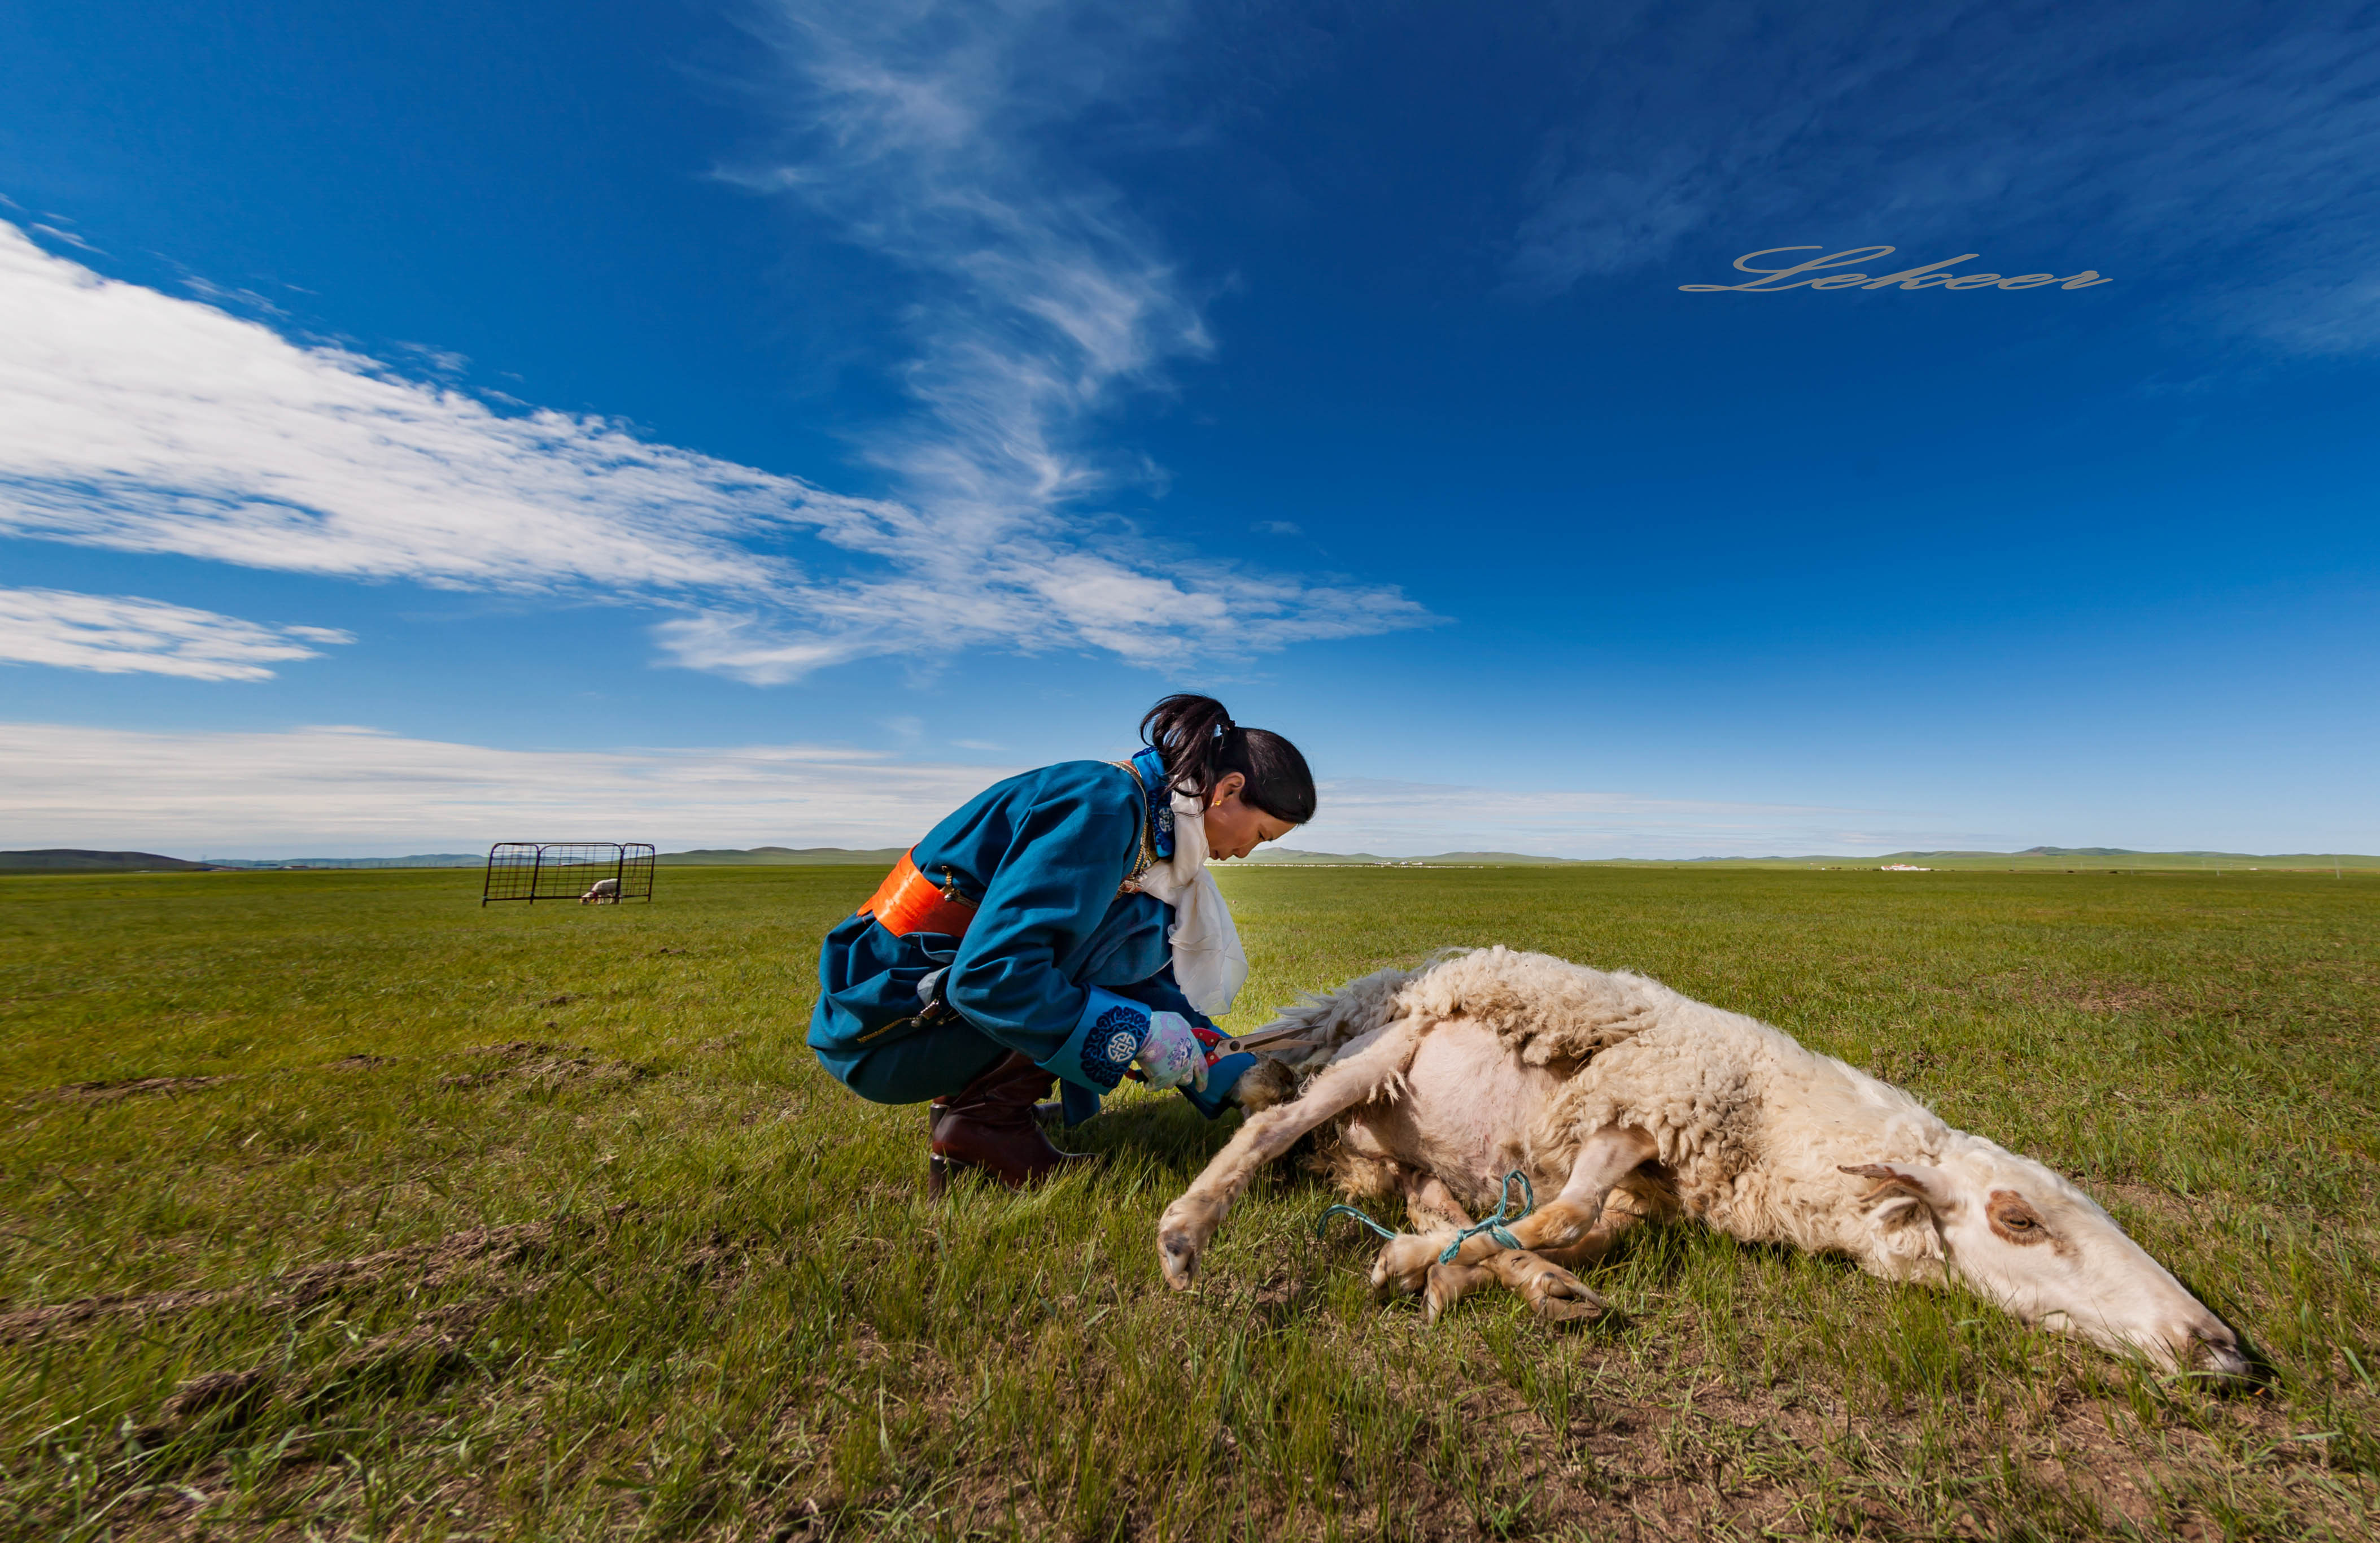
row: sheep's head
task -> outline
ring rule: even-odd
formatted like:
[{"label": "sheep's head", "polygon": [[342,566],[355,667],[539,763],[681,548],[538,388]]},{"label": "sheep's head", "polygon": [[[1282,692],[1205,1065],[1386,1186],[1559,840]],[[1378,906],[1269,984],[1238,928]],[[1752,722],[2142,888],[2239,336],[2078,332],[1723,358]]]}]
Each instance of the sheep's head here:
[{"label": "sheep's head", "polygon": [[1939,1236],[1947,1273],[2032,1324],[2080,1335],[2113,1352],[2137,1352],[2165,1370],[2202,1369],[2228,1379],[2246,1378],[2251,1370],[2234,1332],[2132,1240],[2077,1186],[2038,1163],[1974,1138],[1972,1146],[1945,1156],[1940,1166],[1881,1162],[1845,1167],[1842,1172],[1876,1181],[1866,1198],[1881,1221],[1908,1207],[1924,1212]]}]

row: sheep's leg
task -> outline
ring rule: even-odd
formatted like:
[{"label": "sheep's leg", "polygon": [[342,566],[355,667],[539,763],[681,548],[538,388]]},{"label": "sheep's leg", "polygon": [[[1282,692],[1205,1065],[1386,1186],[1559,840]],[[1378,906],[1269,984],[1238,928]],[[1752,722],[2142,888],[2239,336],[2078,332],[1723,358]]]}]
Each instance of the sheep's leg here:
[{"label": "sheep's leg", "polygon": [[1419,1021],[1405,1018],[1350,1042],[1300,1099],[1254,1113],[1160,1219],[1160,1260],[1169,1284],[1185,1290],[1195,1280],[1200,1254],[1236,1197],[1262,1167],[1282,1155],[1303,1136],[1383,1092],[1409,1065],[1420,1035]]},{"label": "sheep's leg", "polygon": [[[1432,1263],[1426,1277],[1425,1299],[1427,1322],[1434,1323],[1464,1296],[1488,1284],[1499,1282],[1523,1295],[1541,1317],[1558,1320],[1599,1316],[1605,1305],[1562,1267],[1578,1260],[1534,1252],[1504,1250],[1490,1255],[1477,1265]],[[1400,1178],[1411,1221],[1437,1221],[1461,1229],[1474,1224],[1446,1185],[1434,1175],[1401,1166]],[[1601,1224],[1587,1239],[1563,1252],[1585,1257],[1598,1257],[1606,1237],[1591,1257],[1585,1252],[1603,1233]],[[1635,1219],[1632,1215],[1618,1219],[1621,1227]]]},{"label": "sheep's leg", "polygon": [[1402,1192],[1407,1207],[1409,1221],[1431,1221],[1459,1228],[1472,1225],[1472,1221],[1442,1181],[1434,1174],[1401,1165],[1399,1172]]},{"label": "sheep's leg", "polygon": [[[1410,1168],[1400,1168],[1400,1176],[1410,1223],[1419,1225],[1432,1222],[1458,1228],[1471,1226],[1472,1221],[1442,1181],[1434,1174]],[[1457,1264],[1433,1265],[1427,1273],[1426,1299],[1428,1322],[1433,1322],[1463,1296],[1493,1279],[1491,1272],[1483,1268]]]},{"label": "sheep's leg", "polygon": [[1607,1202],[1600,1216],[1586,1235],[1568,1246],[1542,1246],[1536,1251],[1550,1263],[1569,1268],[1595,1265],[1622,1235],[1642,1219],[1635,1211],[1612,1208]]},{"label": "sheep's leg", "polygon": [[[1570,1259],[1548,1259],[1533,1253],[1517,1253],[1508,1247],[1474,1264],[1432,1264],[1421,1299],[1433,1323],[1480,1287],[1500,1282],[1522,1294],[1547,1320],[1601,1316],[1605,1304],[1566,1270],[1558,1270]],[[1471,1219],[1439,1176],[1402,1168],[1399,1177],[1404,1182],[1404,1209],[1414,1221],[1439,1220],[1453,1226],[1471,1226]]]},{"label": "sheep's leg", "polygon": [[[1592,1237],[1609,1189],[1658,1149],[1648,1134],[1627,1127],[1604,1126],[1585,1141],[1562,1189],[1556,1197],[1508,1229],[1525,1251],[1571,1249]],[[1384,1245],[1370,1273],[1375,1288],[1409,1294],[1422,1289],[1439,1256],[1453,1239],[1452,1229],[1435,1233],[1402,1235]],[[1541,1312],[1554,1302],[1581,1301],[1601,1304],[1571,1272],[1538,1257],[1534,1274],[1524,1265],[1517,1286]],[[1483,1233],[1464,1241],[1451,1264],[1475,1266],[1508,1251],[1491,1236]],[[1500,1278],[1513,1266],[1500,1266]]]},{"label": "sheep's leg", "polygon": [[1539,1318],[1557,1322],[1600,1318],[1609,1308],[1609,1304],[1570,1270],[1530,1250],[1500,1250],[1489,1255],[1478,1266],[1433,1265],[1427,1274],[1433,1294],[1441,1272],[1470,1270],[1482,1279],[1493,1279],[1522,1296]]}]

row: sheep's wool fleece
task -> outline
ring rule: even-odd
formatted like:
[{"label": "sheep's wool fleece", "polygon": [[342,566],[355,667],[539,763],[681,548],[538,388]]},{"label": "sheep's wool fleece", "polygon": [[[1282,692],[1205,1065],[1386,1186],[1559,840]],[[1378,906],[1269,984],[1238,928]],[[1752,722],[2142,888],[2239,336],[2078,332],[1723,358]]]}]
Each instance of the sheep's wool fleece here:
[{"label": "sheep's wool fleece", "polygon": [[1626,1041],[1659,1022],[1660,996],[1675,997],[1655,982],[1632,975],[1599,972],[1548,955],[1518,952],[1500,945],[1450,956],[1407,983],[1396,997],[1400,1015],[1416,1015],[1432,1022],[1465,1017],[1493,1029],[1526,1065],[1585,1063],[1597,1052]]},{"label": "sheep's wool fleece", "polygon": [[[1902,1279],[1936,1275],[1941,1253],[1932,1229],[1903,1213],[1883,1214],[1855,1200],[1837,1164],[1895,1160],[1933,1161],[1950,1144],[1988,1142],[1953,1131],[1912,1096],[1807,1048],[1775,1027],[1682,995],[1654,980],[1499,946],[1451,954],[1415,975],[1383,970],[1286,1014],[1327,1028],[1334,1046],[1396,1019],[1419,1019],[1422,1027],[1463,1019],[1491,1030],[1524,1065],[1543,1067],[1561,1080],[1530,1123],[1531,1166],[1557,1183],[1587,1134],[1606,1124],[1633,1124],[1654,1136],[1670,1189],[1659,1194],[1634,1178],[1622,1184],[1647,1211],[1682,1208],[1739,1236],[1851,1253],[1873,1271]],[[1310,1073],[1330,1058],[1325,1049],[1298,1068]]]}]

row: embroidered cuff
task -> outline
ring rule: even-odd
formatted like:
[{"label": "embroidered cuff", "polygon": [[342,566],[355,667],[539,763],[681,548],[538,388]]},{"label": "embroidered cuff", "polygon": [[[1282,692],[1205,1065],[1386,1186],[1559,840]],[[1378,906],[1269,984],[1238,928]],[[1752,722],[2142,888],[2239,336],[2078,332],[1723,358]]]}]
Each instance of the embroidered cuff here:
[{"label": "embroidered cuff", "polygon": [[1050,1058],[1038,1064],[1065,1081],[1102,1093],[1116,1087],[1137,1053],[1149,1027],[1149,1008],[1096,986],[1088,989],[1088,1000],[1075,1029]]}]

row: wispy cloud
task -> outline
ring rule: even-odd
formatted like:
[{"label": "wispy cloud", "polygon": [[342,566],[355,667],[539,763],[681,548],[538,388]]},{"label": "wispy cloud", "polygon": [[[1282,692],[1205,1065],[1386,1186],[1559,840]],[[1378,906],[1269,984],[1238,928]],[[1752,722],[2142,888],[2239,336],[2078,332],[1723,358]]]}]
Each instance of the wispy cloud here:
[{"label": "wispy cloud", "polygon": [[430,345],[413,342],[399,342],[395,346],[422,368],[436,375],[445,378],[459,378],[467,371],[470,362],[468,357],[457,352],[439,348]]},{"label": "wispy cloud", "polygon": [[179,280],[180,286],[204,300],[220,307],[238,307],[278,318],[286,318],[289,314],[284,308],[254,290],[243,287],[227,287],[200,276],[191,275]]},{"label": "wispy cloud", "polygon": [[[1055,128],[1130,91],[1136,67],[1174,30],[1182,8],[1160,4],[1122,9],[1047,2],[981,7],[924,2],[860,6],[788,0],[775,8],[790,151],[783,158],[722,170],[735,184],[799,200],[845,238],[880,257],[913,288],[902,382],[916,412],[859,438],[864,456],[893,477],[903,515],[870,526],[867,545],[903,570],[897,592],[846,589],[843,605],[878,615],[905,596],[951,638],[1087,646],[1151,662],[1196,652],[1245,652],[1427,624],[1435,619],[1392,587],[1266,573],[1190,553],[1101,517],[1100,498],[1149,473],[1145,462],[1102,448],[1101,418],[1132,393],[1167,390],[1169,366],[1209,354],[1215,342],[1159,244],[1112,187],[1057,150]],[[856,618],[818,607],[829,626],[790,637],[767,614],[735,611],[672,625],[664,640],[686,660],[763,679],[808,668],[857,635]]]},{"label": "wispy cloud", "polygon": [[[0,225],[0,533],[334,577],[632,600],[676,611],[655,633],[669,661],[767,684],[867,655],[941,652],[965,648],[1107,650],[1136,662],[1234,655],[1415,624],[1424,613],[1391,589],[1243,570],[1230,564],[1106,550],[1093,536],[1099,523],[1062,511],[1059,492],[1096,479],[1027,447],[1038,493],[977,457],[1000,434],[958,413],[884,451],[921,473],[911,501],[864,499],[641,438],[617,420],[540,409],[506,416],[464,392],[421,382],[351,350],[295,343],[263,323],[96,273]],[[806,537],[842,551],[831,577],[796,560],[790,550]],[[1087,374],[1086,403],[1133,346],[1117,342]],[[430,368],[461,370],[461,357],[407,345]],[[976,383],[984,414],[1003,410],[988,375]],[[932,627],[894,625],[924,610]],[[951,493],[973,481],[980,499]]]},{"label": "wispy cloud", "polygon": [[55,240],[89,253],[105,255],[101,249],[78,234],[44,223],[34,223],[30,228]]},{"label": "wispy cloud", "polygon": [[271,664],[321,656],[319,645],[352,643],[353,636],[342,630],[304,626],[270,626],[214,613],[138,597],[93,595],[42,589],[0,589],[0,662],[39,664],[114,674],[144,673],[201,680],[249,681],[271,678]]},{"label": "wispy cloud", "polygon": [[0,792],[10,845],[164,849],[170,855],[291,850],[300,844],[364,856],[472,848],[506,839],[650,840],[669,846],[781,844],[879,846],[907,844],[1004,771],[978,766],[904,762],[879,756],[805,746],[598,752],[519,750],[398,736],[351,727],[311,727],[274,733],[163,734],[42,723],[0,724]]},{"label": "wispy cloud", "polygon": [[1981,249],[1985,262],[2096,268],[2132,279],[2187,280],[2211,322],[2301,350],[2338,351],[2380,346],[2380,25],[2367,6],[2338,3],[2268,8],[2208,4],[2150,7],[2113,4],[1765,6],[1708,0],[1682,8],[1609,7],[1579,16],[1577,109],[1548,139],[1533,181],[1534,208],[1515,232],[1507,274],[1518,291],[1546,296],[1594,276],[1631,273],[1693,249],[1816,241],[1898,244],[1911,262]]},{"label": "wispy cloud", "polygon": [[639,439],[614,421],[548,412],[502,418],[474,398],[402,378],[349,351],[297,346],[263,324],[95,273],[38,249],[10,225],[0,223],[0,532],[137,552],[167,553],[259,568],[456,587],[585,588],[638,596],[771,594],[802,582],[792,564],[754,548],[795,529],[867,522],[870,507],[799,482]]}]

